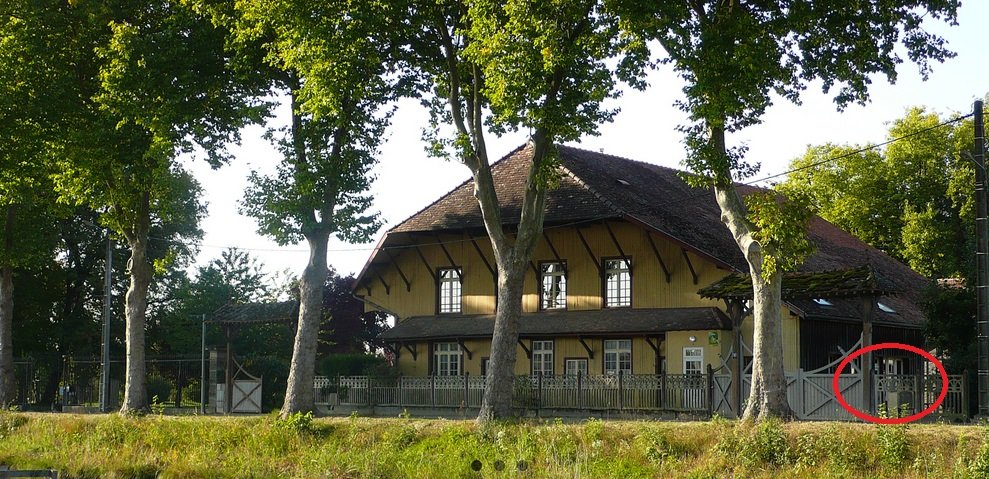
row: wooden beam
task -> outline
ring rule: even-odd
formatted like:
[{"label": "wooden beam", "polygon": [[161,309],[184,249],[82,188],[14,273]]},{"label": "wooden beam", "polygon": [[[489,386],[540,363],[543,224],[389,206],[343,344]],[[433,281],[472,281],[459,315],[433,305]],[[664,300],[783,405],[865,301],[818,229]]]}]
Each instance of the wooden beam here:
[{"label": "wooden beam", "polygon": [[[619,253],[621,257],[627,260],[628,258],[620,244],[610,225],[611,224],[606,221],[603,222],[610,237],[612,241]],[[633,274],[633,266],[630,261],[628,261],[629,275],[632,276]]]},{"label": "wooden beam", "polygon": [[603,267],[586,240],[580,228],[575,228],[579,238],[585,249],[589,255],[592,261],[592,264],[596,265],[600,277],[604,278],[604,269]]},{"label": "wooden beam", "polygon": [[472,351],[469,350],[465,345],[463,340],[461,339],[457,339],[457,342],[460,347],[462,351],[466,352],[468,360],[472,359]]},{"label": "wooden beam", "polygon": [[436,239],[437,244],[442,250],[444,254],[448,260],[450,267],[456,267],[456,263],[449,252],[439,235],[435,234],[434,236]]},{"label": "wooden beam", "polygon": [[663,272],[667,283],[671,283],[671,273],[668,267],[658,249],[653,239],[651,234],[648,230],[644,230],[645,234],[653,252],[654,252],[655,256],[658,261]]},{"label": "wooden beam", "polygon": [[390,287],[385,281],[380,273],[380,271],[377,267],[372,264],[369,264],[370,268],[384,287],[386,291],[386,295],[390,295]]},{"label": "wooden beam", "polygon": [[565,275],[568,275],[568,269],[566,264],[561,258],[557,250],[551,241],[545,229],[543,232],[543,236],[555,259],[558,262],[562,265],[563,271]]},{"label": "wooden beam", "polygon": [[414,248],[422,262],[427,269],[428,273],[433,280],[434,283],[436,283],[437,279],[435,271],[428,262],[418,245],[417,244]]},{"label": "wooden beam", "polygon": [[686,262],[692,276],[694,285],[697,285],[699,280],[698,276],[685,248],[681,248],[682,255]]},{"label": "wooden beam", "polygon": [[407,291],[411,291],[411,284],[408,278],[404,273],[393,256],[388,249],[382,248],[392,265],[396,270],[407,287]]},{"label": "wooden beam", "polygon": [[540,273],[538,268],[533,261],[529,260],[529,264],[534,273],[536,281],[538,282],[539,281]]},{"label": "wooden beam", "polygon": [[404,348],[409,351],[412,355],[414,361],[417,360],[417,344],[415,343],[411,343],[412,345],[410,348],[410,343],[403,343]]},{"label": "wooden beam", "polygon": [[532,358],[532,354],[531,349],[526,346],[524,342],[520,339],[518,339],[518,343],[522,348],[526,354],[527,358],[531,360]]},{"label": "wooden beam", "polygon": [[495,269],[492,265],[488,260],[479,246],[474,237],[470,237],[470,241],[474,248],[477,253],[493,277],[497,278],[497,273]]},{"label": "wooden beam", "polygon": [[[864,353],[861,361],[862,369],[862,377],[865,412],[871,414],[875,412],[876,405],[873,400],[874,394],[873,357],[873,353]],[[873,329],[872,325],[874,306],[878,298],[871,296],[866,296],[861,299],[860,307],[862,318],[862,348],[867,348],[873,344]]]},{"label": "wooden beam", "polygon": [[659,345],[658,343],[654,343],[652,337],[647,337],[645,338],[647,343],[654,352],[656,355],[660,354]]},{"label": "wooden beam", "polygon": [[584,348],[587,353],[588,353],[589,359],[594,359],[594,353],[593,351],[585,341],[585,338],[581,336],[582,337],[578,337],[578,339],[581,344]]}]

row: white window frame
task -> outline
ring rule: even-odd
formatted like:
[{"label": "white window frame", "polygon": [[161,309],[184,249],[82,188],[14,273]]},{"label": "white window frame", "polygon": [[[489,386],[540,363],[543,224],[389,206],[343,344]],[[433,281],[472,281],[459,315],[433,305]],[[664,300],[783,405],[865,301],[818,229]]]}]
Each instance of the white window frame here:
[{"label": "white window frame", "polygon": [[[682,362],[683,370],[683,374],[704,374],[704,347],[684,347],[683,350]],[[694,368],[688,368],[688,363],[696,363],[697,365],[696,370],[690,371]]]},{"label": "white window frame", "polygon": [[[545,262],[540,264],[540,296],[539,300],[541,309],[545,310],[566,309],[567,305],[567,270],[565,261],[554,261],[552,262]],[[555,289],[555,295],[551,298],[548,294]]]},{"label": "white window frame", "polygon": [[540,373],[544,376],[552,376],[554,373],[554,341],[550,340],[533,340],[530,347],[532,356],[531,365],[531,374],[534,376]]},{"label": "white window frame", "polygon": [[437,309],[440,314],[460,313],[462,310],[462,270],[458,267],[453,267],[449,268],[437,268],[437,285],[438,289],[437,302],[438,300]]},{"label": "white window frame", "polygon": [[564,360],[565,370],[565,374],[568,376],[576,376],[578,372],[583,376],[587,377],[589,369],[588,358],[568,358]]},{"label": "white window frame", "polygon": [[631,259],[627,257],[622,258],[608,258],[603,260],[605,274],[604,281],[604,307],[611,308],[630,307],[632,302],[632,292]]},{"label": "white window frame", "polygon": [[459,344],[455,342],[438,342],[433,344],[434,375],[439,376],[458,376],[462,375],[463,362],[462,359],[463,355]]},{"label": "white window frame", "polygon": [[620,370],[625,374],[632,374],[632,339],[613,339],[611,340],[604,340],[603,368],[604,374],[617,375]]}]

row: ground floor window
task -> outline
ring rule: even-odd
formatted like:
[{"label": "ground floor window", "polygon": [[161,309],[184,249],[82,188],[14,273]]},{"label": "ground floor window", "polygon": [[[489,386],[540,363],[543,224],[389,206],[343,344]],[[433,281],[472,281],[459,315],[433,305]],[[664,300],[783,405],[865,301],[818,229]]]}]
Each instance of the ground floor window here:
[{"label": "ground floor window", "polygon": [[554,374],[554,369],[553,365],[554,359],[554,345],[553,341],[539,340],[541,341],[532,341],[531,345],[532,361],[532,374],[537,375],[541,374],[545,376]]},{"label": "ground floor window", "polygon": [[452,342],[434,343],[434,370],[436,375],[441,376],[457,376],[461,374],[461,349],[458,343]]},{"label": "ground floor window", "polygon": [[684,374],[703,374],[703,347],[685,347],[683,350],[683,370]]},{"label": "ground floor window", "polygon": [[605,374],[617,374],[621,372],[625,374],[631,374],[632,370],[631,339],[624,339],[620,340],[604,340],[604,370]]},{"label": "ground floor window", "polygon": [[579,358],[573,359],[569,358],[565,360],[565,374],[568,376],[575,376],[579,374],[585,377],[588,373],[588,360],[585,358]]}]

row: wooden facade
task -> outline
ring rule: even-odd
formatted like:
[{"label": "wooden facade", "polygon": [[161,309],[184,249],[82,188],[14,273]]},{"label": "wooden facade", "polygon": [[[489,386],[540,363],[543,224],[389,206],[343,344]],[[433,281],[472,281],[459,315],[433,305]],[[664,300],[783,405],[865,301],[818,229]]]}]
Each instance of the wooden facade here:
[{"label": "wooden facade", "polygon": [[[724,277],[730,270],[703,254],[631,222],[613,220],[577,226],[549,227],[535,249],[532,264],[563,260],[567,266],[567,311],[603,309],[603,280],[598,268],[606,258],[625,256],[631,260],[632,308],[725,307],[721,301],[700,298],[697,290]],[[415,316],[438,315],[437,269],[453,267],[460,268],[462,275],[462,315],[493,314],[495,305],[495,279],[488,265],[494,264],[489,241],[484,237],[448,233],[424,236],[418,239],[419,246],[397,248],[389,253],[391,264],[375,268],[356,294],[365,300],[367,310],[382,310],[395,315],[398,321]],[[702,347],[704,366],[722,367],[732,344],[730,329],[669,331],[654,338],[631,335],[621,338],[632,340],[632,369],[634,374],[654,374],[660,372],[664,361],[669,374],[683,374],[683,348]],[[580,331],[574,331],[573,335],[554,337],[554,372],[563,374],[566,359],[587,359],[588,374],[603,374],[603,336],[579,339]],[[445,341],[420,341],[397,348],[399,369],[406,375],[426,375],[435,371],[431,364],[433,343]],[[799,368],[799,318],[784,311],[785,365],[789,371]],[[470,339],[463,342],[463,372],[481,374],[481,361],[489,356],[489,344],[486,340]],[[526,274],[523,304],[524,312],[538,313],[540,304],[536,266]],[[517,349],[516,374],[530,374],[532,366],[525,348],[521,344]],[[751,344],[752,321],[750,316],[742,323],[746,344]],[[618,318],[626,308],[612,308],[613,314]],[[531,343],[532,338],[523,338],[523,344]]]}]

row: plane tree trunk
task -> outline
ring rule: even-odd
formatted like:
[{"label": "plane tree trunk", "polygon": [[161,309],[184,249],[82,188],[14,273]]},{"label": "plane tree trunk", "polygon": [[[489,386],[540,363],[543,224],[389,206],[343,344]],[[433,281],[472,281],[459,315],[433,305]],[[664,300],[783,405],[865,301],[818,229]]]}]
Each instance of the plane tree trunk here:
[{"label": "plane tree trunk", "polygon": [[[781,274],[763,275],[763,248],[754,237],[754,227],[746,218],[747,212],[744,204],[732,181],[726,181],[715,185],[715,196],[722,213],[722,221],[728,228],[747,262],[753,286],[753,368],[750,392],[742,418],[759,420],[770,417],[792,418],[793,414],[787,400],[785,375],[783,361],[781,305]],[[713,129],[711,141],[719,153],[726,154],[723,129]]]},{"label": "plane tree trunk", "polygon": [[319,231],[306,236],[310,249],[310,258],[299,283],[300,307],[285,398],[280,415],[284,417],[296,413],[304,413],[313,411],[315,407],[314,398],[314,383],[317,343],[322,316],[323,289],[327,276],[327,258],[328,232]]},{"label": "plane tree trunk", "polygon": [[148,257],[148,237],[150,226],[150,193],[144,192],[137,214],[137,224],[125,234],[131,253],[128,263],[128,271],[130,282],[125,298],[126,328],[125,334],[126,346],[126,361],[124,397],[120,413],[146,413],[149,407],[146,388],[145,337],[148,292],[153,276],[153,268]]}]

